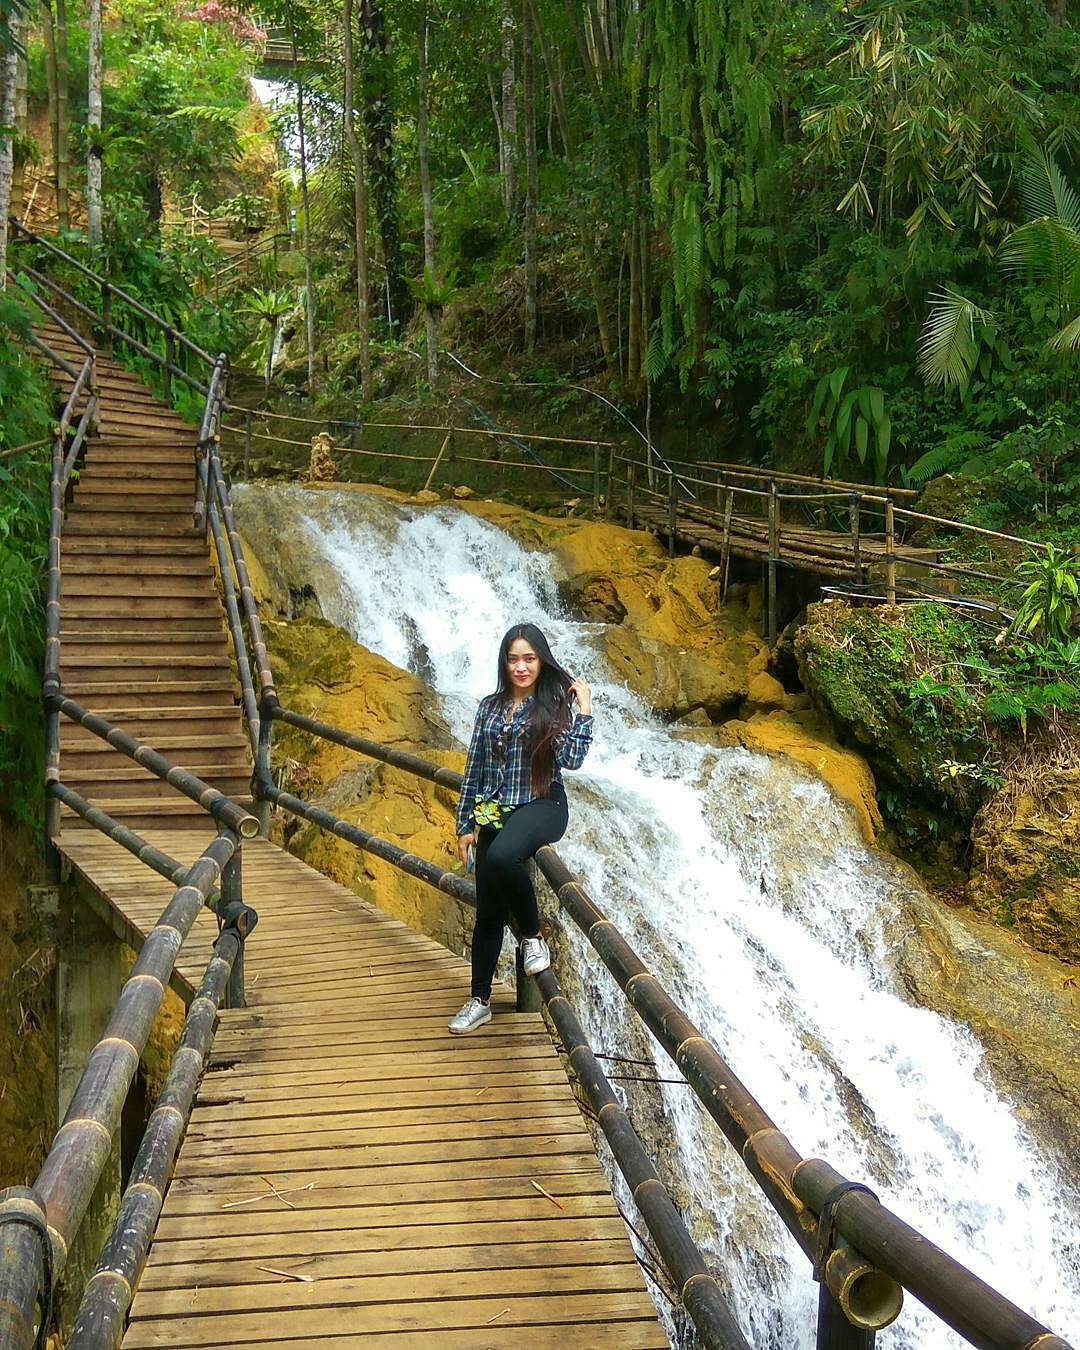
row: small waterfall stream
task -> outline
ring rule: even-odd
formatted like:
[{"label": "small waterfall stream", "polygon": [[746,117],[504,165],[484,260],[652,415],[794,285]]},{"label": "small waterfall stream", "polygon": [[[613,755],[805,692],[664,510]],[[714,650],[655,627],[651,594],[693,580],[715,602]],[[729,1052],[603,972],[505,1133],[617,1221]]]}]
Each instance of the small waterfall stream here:
[{"label": "small waterfall stream", "polygon": [[[502,531],[453,507],[419,511],[364,495],[283,489],[308,532],[313,558],[332,569],[337,581],[322,598],[328,617],[390,660],[432,680],[456,736],[467,742],[477,699],[493,687],[498,639],[514,621],[537,621],[566,665],[594,686],[596,740],[584,770],[568,777],[572,825],[559,850],[597,900],[804,1154],[825,1157],[848,1176],[871,1184],[890,1207],[1062,1335],[1080,1337],[1080,1276],[1076,1214],[1054,1163],[1041,1153],[988,1079],[981,1049],[969,1030],[906,1001],[889,952],[898,888],[910,883],[884,857],[867,848],[824,786],[773,760],[680,738],[610,677],[597,643],[598,626],[573,621],[560,609],[545,556],[526,552]],[[626,1090],[636,1124],[668,1176],[702,1246],[721,1273],[737,1313],[754,1346],[801,1350],[812,1346],[817,1292],[807,1263],[687,1086],[665,1084],[642,1099],[632,1083]],[[621,994],[576,929],[559,928],[558,971],[597,1049],[634,1057],[647,1045]],[[964,1344],[910,1297],[897,1324],[878,1338],[888,1350],[925,1350]],[[669,1060],[657,1051],[658,1077],[674,1077]]]}]

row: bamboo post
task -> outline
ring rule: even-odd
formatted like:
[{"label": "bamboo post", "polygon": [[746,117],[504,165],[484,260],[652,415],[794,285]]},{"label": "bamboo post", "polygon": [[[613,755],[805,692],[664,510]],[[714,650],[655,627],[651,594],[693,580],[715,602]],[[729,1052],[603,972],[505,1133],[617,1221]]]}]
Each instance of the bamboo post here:
[{"label": "bamboo post", "polygon": [[[238,848],[222,869],[220,883],[220,913],[224,927],[244,909],[242,848]],[[241,940],[229,974],[224,996],[224,1006],[229,1009],[239,1009],[246,1006],[244,973],[244,944]]]},{"label": "bamboo post", "polygon": [[636,465],[632,460],[628,465],[627,476],[627,525],[629,529],[634,529],[634,505]]},{"label": "bamboo post", "polygon": [[601,487],[600,460],[600,447],[595,445],[592,452],[593,486],[593,502],[594,514],[599,514],[600,507]]},{"label": "bamboo post", "polygon": [[852,540],[852,551],[855,579],[858,584],[862,584],[863,580],[861,553],[861,499],[858,494],[853,494],[849,505],[850,525]]},{"label": "bamboo post", "polygon": [[615,467],[615,448],[613,444],[609,449],[606,486],[605,501],[605,515],[610,519],[614,511],[613,494]]},{"label": "bamboo post", "polygon": [[175,364],[176,356],[176,349],[174,330],[170,327],[166,327],[164,333],[164,350],[165,360],[163,371],[164,401],[171,406],[172,398],[172,369]]},{"label": "bamboo post", "polygon": [[826,1284],[822,1282],[819,1287],[818,1314],[815,1345],[817,1350],[873,1350],[876,1340],[876,1334],[874,1330],[854,1325],[845,1315],[840,1305],[830,1292]]},{"label": "bamboo post", "polygon": [[884,510],[885,516],[886,550],[885,562],[886,580],[886,601],[892,607],[896,602],[896,566],[894,504],[891,497],[887,497]]},{"label": "bamboo post", "polygon": [[252,414],[249,409],[245,415],[245,434],[243,458],[243,478],[246,483],[249,479],[252,442]]},{"label": "bamboo post", "polygon": [[430,489],[433,479],[444,454],[450,443],[452,433],[448,432],[442,443],[438,453],[432,463],[430,471],[422,489],[426,491]]},{"label": "bamboo post", "polygon": [[767,572],[767,636],[770,649],[775,647],[777,634],[777,563],[779,555],[779,505],[776,481],[770,479],[768,505],[768,549]]},{"label": "bamboo post", "polygon": [[672,466],[669,470],[668,511],[668,551],[669,557],[674,557],[676,546],[676,522],[677,518],[676,499],[676,486],[674,470]]},{"label": "bamboo post", "polygon": [[722,583],[721,592],[721,599],[725,601],[728,592],[732,537],[732,521],[734,501],[734,490],[729,487],[726,492],[726,498],[724,510],[723,540],[721,554]]},{"label": "bamboo post", "polygon": [[101,348],[107,354],[112,351],[112,316],[113,290],[108,281],[103,280],[101,284],[102,308],[101,312],[103,329]]}]

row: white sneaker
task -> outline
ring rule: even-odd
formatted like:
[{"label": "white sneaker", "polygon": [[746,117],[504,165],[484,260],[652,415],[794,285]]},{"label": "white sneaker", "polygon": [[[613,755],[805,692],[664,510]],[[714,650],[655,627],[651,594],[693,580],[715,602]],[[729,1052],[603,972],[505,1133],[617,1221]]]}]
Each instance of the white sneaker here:
[{"label": "white sneaker", "polygon": [[491,1021],[492,1017],[490,1006],[477,997],[471,997],[462,1008],[448,1024],[448,1029],[451,1034],[460,1035],[469,1034],[485,1024]]},{"label": "white sneaker", "polygon": [[524,971],[527,976],[534,976],[549,969],[551,963],[549,946],[542,937],[528,937],[521,940],[521,945]]}]

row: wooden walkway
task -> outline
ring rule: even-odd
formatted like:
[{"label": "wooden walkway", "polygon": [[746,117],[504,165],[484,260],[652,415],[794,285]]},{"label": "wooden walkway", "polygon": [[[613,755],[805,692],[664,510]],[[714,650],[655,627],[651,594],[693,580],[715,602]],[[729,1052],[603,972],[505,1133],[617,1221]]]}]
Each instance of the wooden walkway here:
[{"label": "wooden walkway", "polygon": [[[784,521],[779,532],[778,562],[820,575],[864,581],[868,574],[881,574],[889,550],[883,535],[861,534],[857,551],[852,534]],[[724,557],[724,528],[717,520],[717,513],[680,500],[676,510],[675,537],[680,545],[718,560]],[[769,523],[760,516],[732,513],[729,551],[735,557],[767,562],[769,555]],[[666,540],[671,526],[668,508],[657,504],[634,502],[634,525],[651,530]],[[894,556],[907,574],[915,575],[940,559],[940,550],[897,544]]]},{"label": "wooden walkway", "polygon": [[[668,1345],[566,1074],[539,1014],[516,1014],[510,990],[496,989],[494,1022],[467,1038],[450,1037],[445,1024],[470,993],[467,963],[263,839],[243,846],[244,895],[261,919],[246,948],[247,1009],[224,1012],[131,1315],[125,1347],[349,1346],[473,1350],[529,1343],[530,1350]],[[206,540],[193,524],[195,432],[117,361],[98,358],[101,435],[90,444],[64,527],[61,671],[65,690],[241,801],[247,801],[250,759]],[[196,858],[211,836],[205,813],[79,726],[66,725],[61,738],[61,778],[185,863]],[[175,888],[111,841],[66,812],[58,849],[115,932],[138,948]],[[218,929],[205,910],[179,954],[173,987],[188,998],[201,979]],[[53,349],[82,358],[63,332],[44,332]]]},{"label": "wooden walkway", "polygon": [[[244,845],[245,892],[261,919],[246,948],[248,1009],[222,1012],[210,1070],[203,1080],[123,1344],[131,1350],[160,1346],[320,1345],[480,1350],[528,1343],[530,1349],[668,1346],[590,1138],[540,1014],[516,1014],[510,990],[496,989],[494,1022],[468,1038],[449,1037],[444,1024],[468,995],[468,964],[270,843],[259,839]],[[143,934],[156,921],[173,887],[95,831],[67,829],[59,847],[79,876]],[[206,911],[181,952],[179,970],[190,986],[200,979],[217,926]],[[187,862],[205,846],[210,834],[168,829],[150,833],[152,840]]]}]

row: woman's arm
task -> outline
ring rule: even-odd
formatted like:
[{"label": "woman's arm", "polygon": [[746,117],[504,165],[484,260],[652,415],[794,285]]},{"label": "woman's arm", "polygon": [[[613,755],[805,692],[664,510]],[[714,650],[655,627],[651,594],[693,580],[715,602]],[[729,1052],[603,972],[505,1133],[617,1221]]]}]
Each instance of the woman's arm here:
[{"label": "woman's arm", "polygon": [[555,758],[560,767],[571,770],[580,768],[592,743],[593,721],[591,714],[591,691],[585,681],[576,681],[569,690],[571,698],[577,702],[577,708],[567,729],[555,738],[554,745]]},{"label": "woman's arm", "polygon": [[462,786],[460,792],[456,823],[456,832],[458,836],[470,833],[472,829],[471,814],[479,786],[484,755],[483,734],[483,722],[484,704],[478,710],[468,752]]}]

